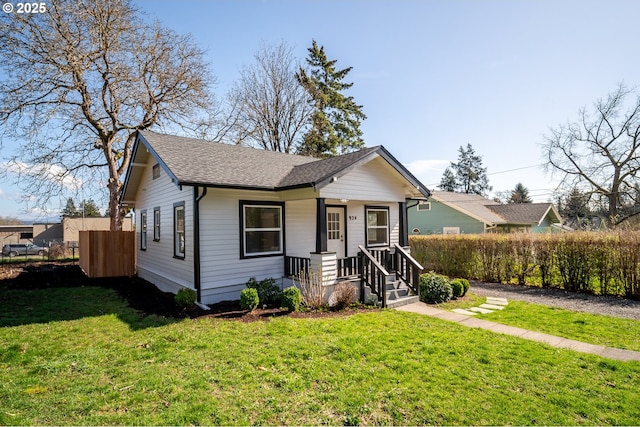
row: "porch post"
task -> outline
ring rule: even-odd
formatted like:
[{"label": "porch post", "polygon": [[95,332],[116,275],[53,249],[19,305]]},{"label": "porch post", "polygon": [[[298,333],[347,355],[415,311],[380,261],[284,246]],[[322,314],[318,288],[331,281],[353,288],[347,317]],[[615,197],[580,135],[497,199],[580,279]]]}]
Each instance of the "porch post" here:
[{"label": "porch post", "polygon": [[327,251],[327,234],[326,211],[326,205],[325,198],[317,198],[317,205],[316,228],[316,246],[315,253],[322,253]]},{"label": "porch post", "polygon": [[409,242],[408,235],[408,226],[407,209],[407,205],[406,201],[404,202],[399,202],[399,246],[404,247],[408,246]]}]

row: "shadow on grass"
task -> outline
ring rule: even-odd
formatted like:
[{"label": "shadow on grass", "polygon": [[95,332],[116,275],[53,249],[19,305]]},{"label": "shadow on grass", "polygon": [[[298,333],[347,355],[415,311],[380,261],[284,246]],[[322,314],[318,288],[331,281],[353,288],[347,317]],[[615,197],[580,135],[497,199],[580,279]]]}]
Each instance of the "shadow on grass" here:
[{"label": "shadow on grass", "polygon": [[0,280],[0,327],[71,320],[113,314],[126,323],[134,330],[167,325],[197,314],[184,312],[178,307],[172,294],[162,292],[150,283],[138,278],[126,278],[90,279],[85,276],[78,266],[59,266],[47,264],[25,268],[18,276],[8,279]]}]

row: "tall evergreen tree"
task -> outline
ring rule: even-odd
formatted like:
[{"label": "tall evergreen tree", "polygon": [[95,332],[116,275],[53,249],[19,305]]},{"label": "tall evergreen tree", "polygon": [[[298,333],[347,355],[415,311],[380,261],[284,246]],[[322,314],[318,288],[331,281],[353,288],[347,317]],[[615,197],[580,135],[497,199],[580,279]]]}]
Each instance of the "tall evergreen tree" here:
[{"label": "tall evergreen tree", "polygon": [[518,183],[512,191],[509,199],[508,203],[532,203],[532,200],[529,195],[529,191],[522,183]]},{"label": "tall evergreen tree", "polygon": [[335,67],[337,60],[328,60],[323,47],[318,45],[313,39],[312,47],[308,49],[309,55],[307,62],[310,67],[308,71],[301,67],[296,75],[299,82],[308,93],[315,109],[311,117],[311,127],[298,151],[302,154],[324,157],[336,155],[359,149],[365,147],[359,123],[366,118],[361,105],[357,105],[352,96],[345,96],[342,92],[350,88],[354,83],[344,83],[345,76],[352,70],[352,66],[338,71]]},{"label": "tall evergreen tree", "polygon": [[72,218],[77,217],[81,215],[76,207],[75,203],[72,198],[68,198],[65,207],[62,211],[61,216],[64,218]]},{"label": "tall evergreen tree", "polygon": [[455,176],[451,170],[451,168],[447,167],[443,174],[439,187],[441,191],[445,191],[454,192],[456,189],[456,180]]},{"label": "tall evergreen tree", "polygon": [[441,189],[443,183],[450,186],[450,181],[451,177],[447,175],[447,170],[455,179],[455,183],[453,187],[453,191],[469,194],[476,194],[484,196],[492,189],[488,182],[486,170],[482,165],[482,157],[476,154],[471,144],[467,144],[466,150],[461,146],[459,149],[458,163],[451,162],[450,167],[446,169],[441,182]]},{"label": "tall evergreen tree", "polygon": [[583,192],[576,188],[573,188],[568,194],[558,197],[558,209],[561,216],[568,219],[590,218],[594,213],[589,205],[590,201],[590,194]]},{"label": "tall evergreen tree", "polygon": [[91,199],[87,200],[83,200],[80,204],[79,210],[81,214],[85,217],[100,217],[102,216],[95,202]]}]

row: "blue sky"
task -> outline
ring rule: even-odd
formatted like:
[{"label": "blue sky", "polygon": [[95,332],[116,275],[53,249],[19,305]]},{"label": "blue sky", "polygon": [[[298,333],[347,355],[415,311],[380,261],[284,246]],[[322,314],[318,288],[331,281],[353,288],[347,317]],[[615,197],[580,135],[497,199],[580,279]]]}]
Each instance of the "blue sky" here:
[{"label": "blue sky", "polygon": [[[323,46],[329,58],[337,60],[337,68],[354,67],[347,79],[355,84],[347,93],[363,106],[367,119],[362,124],[366,146],[383,145],[431,189],[435,187],[449,161],[456,161],[459,147],[470,143],[483,159],[494,191],[507,191],[522,181],[537,202],[551,199],[556,183],[539,168],[543,162],[540,144],[549,128],[577,117],[577,110],[604,96],[623,80],[630,87],[640,86],[640,57],[637,53],[639,2],[631,0],[589,1],[485,1],[437,1],[379,0],[367,1],[237,0],[197,1],[139,0],[135,2],[149,15],[180,33],[190,32],[203,49],[219,82],[214,91],[221,99],[244,65],[253,63],[253,57],[262,44],[289,43],[302,62],[313,39]],[[0,215],[28,217],[14,200],[19,191],[10,183],[0,183]]]}]

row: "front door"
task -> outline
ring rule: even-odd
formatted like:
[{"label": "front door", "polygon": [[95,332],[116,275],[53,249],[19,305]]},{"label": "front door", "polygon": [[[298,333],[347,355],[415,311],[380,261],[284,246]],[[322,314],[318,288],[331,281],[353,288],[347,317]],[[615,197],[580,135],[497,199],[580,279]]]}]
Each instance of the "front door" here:
[{"label": "front door", "polygon": [[338,259],[346,257],[345,252],[346,242],[344,230],[344,223],[345,209],[341,207],[327,207],[326,211],[327,213],[327,250],[331,252],[335,252]]}]

